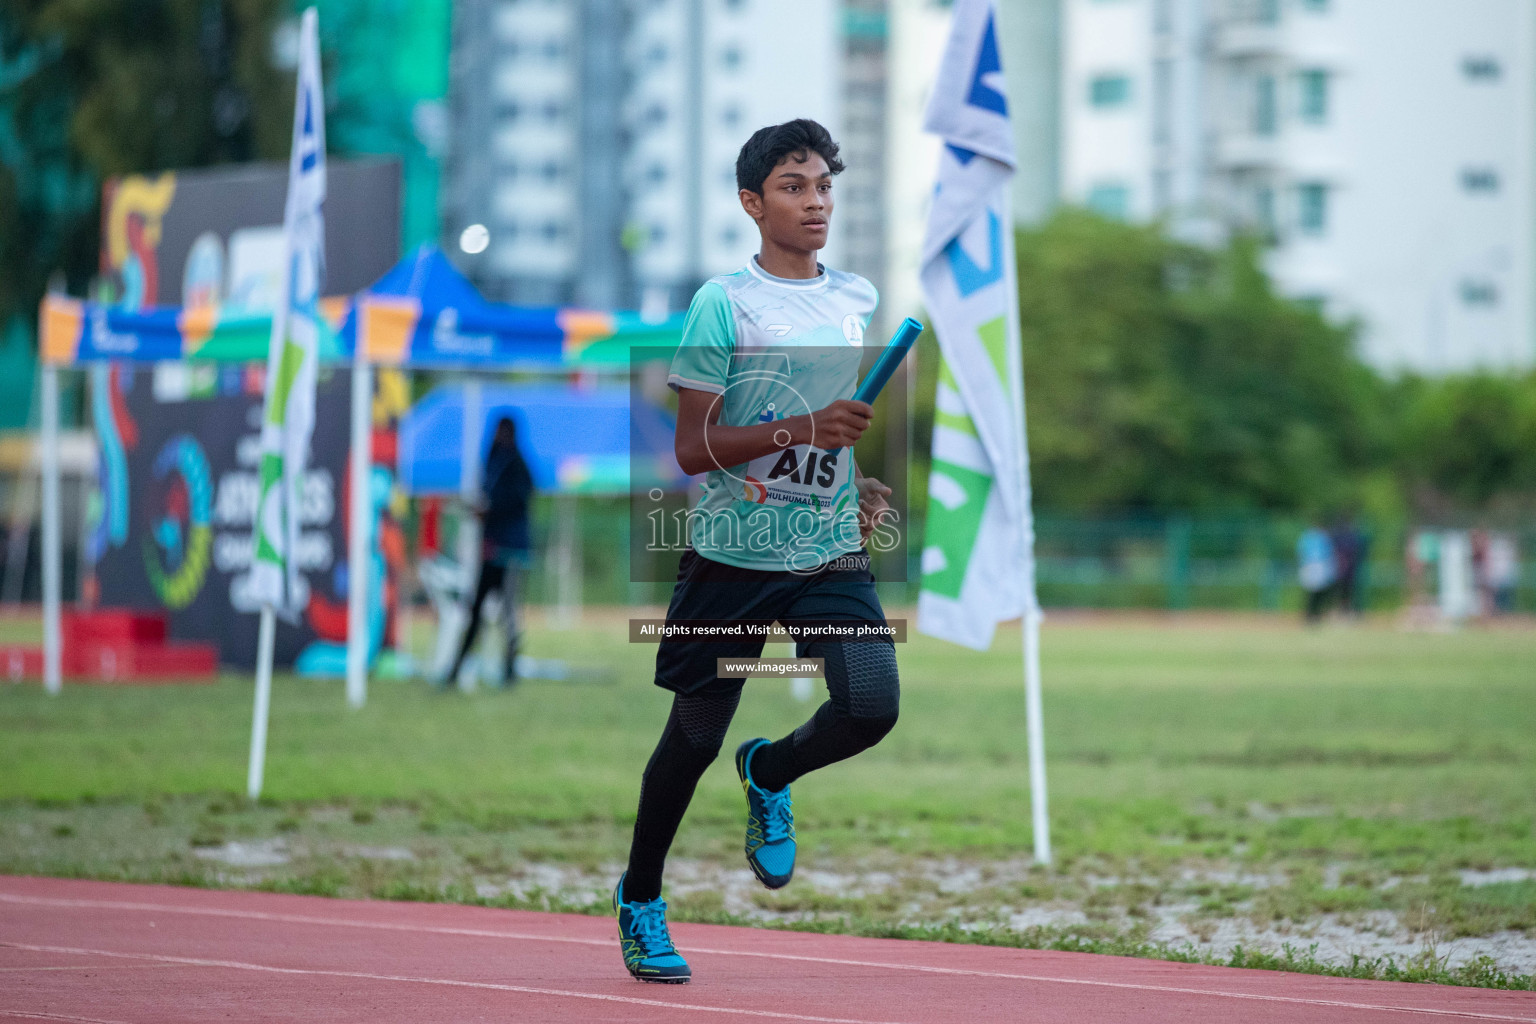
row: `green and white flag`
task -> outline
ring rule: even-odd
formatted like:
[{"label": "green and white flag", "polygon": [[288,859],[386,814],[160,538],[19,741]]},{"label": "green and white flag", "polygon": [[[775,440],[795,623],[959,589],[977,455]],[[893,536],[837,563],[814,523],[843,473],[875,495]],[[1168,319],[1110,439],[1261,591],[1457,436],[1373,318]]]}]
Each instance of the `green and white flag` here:
[{"label": "green and white flag", "polygon": [[926,129],[945,141],[922,256],[921,285],[943,358],[938,385],[918,618],[919,631],[977,649],[989,648],[997,622],[1036,612],[1032,523],[1023,417],[1023,392],[1015,266],[1009,194],[1015,159],[999,56],[993,0],[957,0],[950,38],[926,117]]},{"label": "green and white flag", "polygon": [[273,317],[261,438],[260,488],[254,558],[251,571],[251,594],[259,603],[280,611],[293,613],[308,600],[296,557],[300,532],[301,487],[314,423],[319,329],[319,298],[323,273],[324,229],[322,206],[326,191],[324,104],[321,84],[317,13],[312,7],[302,17],[295,112],[284,222],[284,264],[279,303]]}]

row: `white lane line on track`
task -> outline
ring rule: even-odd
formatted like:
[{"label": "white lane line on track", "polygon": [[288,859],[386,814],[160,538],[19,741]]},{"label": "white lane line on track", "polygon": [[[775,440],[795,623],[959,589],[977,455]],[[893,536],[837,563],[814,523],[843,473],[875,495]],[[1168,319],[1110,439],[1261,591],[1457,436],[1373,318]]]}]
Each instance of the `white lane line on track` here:
[{"label": "white lane line on track", "polygon": [[143,965],[132,966],[104,965],[82,965],[64,966],[55,965],[51,966],[9,967],[0,967],[0,973],[36,972],[41,971],[89,971],[126,970],[143,969]]},{"label": "white lane line on track", "polygon": [[[1130,982],[1122,982],[919,965],[689,946],[687,953],[747,957],[945,975],[988,978],[1279,1003],[1418,1014],[1445,1017],[1536,1024],[1536,1016],[1513,1016],[1503,1014],[1228,991]],[[449,935],[519,941],[557,942],[602,947],[612,946],[612,941],[568,936],[556,936],[504,931],[415,925],[207,907],[194,907],[121,901],[34,897],[0,893],[0,901],[28,905],[163,912],[298,924]]]},{"label": "white lane line on track", "polygon": [[0,1008],[0,1017],[15,1017],[19,1018],[68,1022],[68,1024],[124,1024],[124,1022],[106,1020],[69,1015],[32,1011],[25,1011]]},{"label": "white lane line on track", "polygon": [[[721,1006],[701,1005],[549,988],[413,976],[377,974],[365,972],[284,967],[233,961],[118,952],[103,950],[0,942],[0,946],[41,952],[116,957],[166,964],[308,976],[328,977],[464,988],[650,1006],[676,1011],[688,1011],[825,1024],[897,1024],[892,1022],[804,1015],[778,1011],[753,1010]],[[81,1018],[60,1018],[75,1021]]]}]

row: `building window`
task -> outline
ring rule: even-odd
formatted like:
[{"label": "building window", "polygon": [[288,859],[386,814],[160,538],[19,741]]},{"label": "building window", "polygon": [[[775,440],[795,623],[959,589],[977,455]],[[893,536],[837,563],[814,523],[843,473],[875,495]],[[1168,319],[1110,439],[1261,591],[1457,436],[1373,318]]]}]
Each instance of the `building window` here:
[{"label": "building window", "polygon": [[1500,181],[1498,173],[1490,168],[1469,168],[1463,170],[1461,176],[1462,187],[1466,191],[1472,193],[1492,194],[1499,190]]},{"label": "building window", "polygon": [[1087,205],[1090,209],[1107,218],[1123,220],[1128,218],[1130,202],[1130,191],[1127,186],[1120,184],[1102,184],[1093,187],[1088,194]]},{"label": "building window", "polygon": [[1485,82],[1496,81],[1500,79],[1502,70],[1500,62],[1496,57],[1489,55],[1467,55],[1462,62],[1462,70],[1465,77],[1472,81]]},{"label": "building window", "polygon": [[646,170],[645,175],[645,180],[648,184],[657,185],[664,183],[667,177],[667,172],[664,165],[659,163],[650,165]]},{"label": "building window", "polygon": [[1255,134],[1262,136],[1271,136],[1275,134],[1278,126],[1277,94],[1275,78],[1271,75],[1260,75],[1254,81],[1254,94],[1253,129]]},{"label": "building window", "polygon": [[742,51],[737,47],[731,46],[724,49],[721,53],[720,59],[723,67],[728,70],[734,70],[739,68],[742,62]]},{"label": "building window", "polygon": [[1255,0],[1254,6],[1255,10],[1255,20],[1263,24],[1277,24],[1280,18],[1280,0]]},{"label": "building window", "polygon": [[1460,296],[1463,304],[1469,307],[1489,308],[1498,305],[1499,293],[1496,284],[1485,279],[1466,279],[1461,282],[1460,289]]},{"label": "building window", "polygon": [[645,111],[643,117],[646,123],[653,127],[658,127],[664,124],[667,119],[667,111],[665,107],[660,104],[654,104]]},{"label": "building window", "polygon": [[1122,75],[1102,75],[1094,77],[1090,82],[1089,96],[1092,106],[1100,108],[1112,108],[1124,106],[1130,101],[1131,83],[1129,77]]},{"label": "building window", "polygon": [[1310,13],[1322,14],[1327,13],[1330,7],[1330,0],[1302,0],[1301,5],[1302,9]]},{"label": "building window", "polygon": [[720,116],[723,126],[730,128],[736,127],[741,122],[741,112],[738,106],[732,105],[728,105],[722,109]]},{"label": "building window", "polygon": [[1268,238],[1272,238],[1277,234],[1278,224],[1275,189],[1270,186],[1260,186],[1254,192],[1254,209],[1255,221],[1261,233]]},{"label": "building window", "polygon": [[541,229],[541,233],[544,239],[549,242],[553,242],[559,239],[563,233],[561,225],[555,222],[546,222]]},{"label": "building window", "polygon": [[667,46],[663,43],[658,42],[652,44],[646,51],[644,60],[651,67],[659,67],[666,63],[669,55]]},{"label": "building window", "polygon": [[652,245],[660,245],[665,242],[667,235],[666,229],[660,225],[652,225],[649,234],[649,240]]},{"label": "building window", "polygon": [[545,181],[550,182],[557,181],[561,173],[561,168],[560,164],[554,161],[549,161],[542,165],[540,172]]},{"label": "building window", "polygon": [[1324,70],[1313,69],[1300,72],[1298,76],[1299,94],[1299,114],[1302,122],[1313,125],[1321,125],[1327,122],[1329,114],[1329,98],[1330,74]]},{"label": "building window", "polygon": [[557,121],[562,117],[565,111],[564,105],[559,100],[551,100],[546,102],[543,108],[543,113],[546,120],[551,121]]},{"label": "building window", "polygon": [[1328,211],[1329,189],[1326,184],[1313,182],[1301,184],[1297,188],[1297,198],[1298,206],[1297,227],[1300,232],[1307,235],[1318,236],[1325,234],[1328,228]]},{"label": "building window", "polygon": [[720,235],[721,244],[725,246],[735,246],[740,241],[740,232],[734,227],[729,227],[722,230]]}]

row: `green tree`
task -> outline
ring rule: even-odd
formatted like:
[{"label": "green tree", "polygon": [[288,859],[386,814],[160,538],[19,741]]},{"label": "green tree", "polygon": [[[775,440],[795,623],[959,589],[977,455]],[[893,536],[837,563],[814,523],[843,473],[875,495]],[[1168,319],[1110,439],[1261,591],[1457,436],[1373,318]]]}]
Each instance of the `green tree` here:
[{"label": "green tree", "polygon": [[1312,309],[1276,295],[1260,266],[1258,244],[1242,239],[1216,252],[1172,240],[1158,226],[1131,226],[1070,209],[1018,237],[1018,273],[1033,481],[1039,507],[1060,512],[1243,510],[1322,513],[1359,500],[1370,472],[1388,462],[1378,379],[1352,356],[1352,331],[1330,324]]},{"label": "green tree", "polygon": [[1449,509],[1465,513],[1488,512],[1493,506],[1514,504],[1536,509],[1536,373],[1505,375],[1482,373],[1434,379],[1407,377],[1394,388],[1394,403],[1398,426],[1398,471],[1422,512],[1439,513]]},{"label": "green tree", "polygon": [[73,291],[83,289],[97,265],[100,180],[113,175],[283,156],[289,140],[293,87],[290,75],[272,66],[272,32],[287,5],[281,0],[0,0],[0,324],[15,316],[31,318],[50,274],[63,270]]}]

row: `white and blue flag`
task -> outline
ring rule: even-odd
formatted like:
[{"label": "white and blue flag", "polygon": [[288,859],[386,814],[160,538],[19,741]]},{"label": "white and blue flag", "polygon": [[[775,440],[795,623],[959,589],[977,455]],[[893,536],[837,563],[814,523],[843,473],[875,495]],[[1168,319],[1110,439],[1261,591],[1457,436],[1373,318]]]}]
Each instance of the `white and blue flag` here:
[{"label": "white and blue flag", "polygon": [[260,604],[292,614],[307,601],[297,559],[303,479],[314,422],[324,242],[323,204],[326,192],[324,104],[321,80],[317,11],[309,7],[302,16],[295,112],[284,222],[284,263],[278,304],[273,316],[261,437],[260,492],[249,594]]},{"label": "white and blue flag", "polygon": [[921,258],[921,286],[942,355],[937,395],[918,619],[921,632],[977,649],[989,648],[997,622],[1036,612],[1032,522],[1023,416],[1023,391],[1013,234],[1009,197],[1015,158],[999,52],[994,0],[956,0],[949,42],[926,116],[925,129],[940,136],[944,144]]}]

